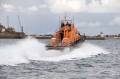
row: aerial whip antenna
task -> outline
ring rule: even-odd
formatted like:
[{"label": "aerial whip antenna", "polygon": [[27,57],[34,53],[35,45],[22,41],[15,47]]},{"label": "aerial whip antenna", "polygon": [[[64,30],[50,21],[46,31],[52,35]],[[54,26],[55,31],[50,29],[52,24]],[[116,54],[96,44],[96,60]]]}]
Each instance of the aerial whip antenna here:
[{"label": "aerial whip antenna", "polygon": [[60,25],[60,15],[59,17],[59,27]]},{"label": "aerial whip antenna", "polygon": [[66,19],[66,12],[65,14],[65,21]]},{"label": "aerial whip antenna", "polygon": [[74,14],[73,16],[73,25],[74,23]]}]

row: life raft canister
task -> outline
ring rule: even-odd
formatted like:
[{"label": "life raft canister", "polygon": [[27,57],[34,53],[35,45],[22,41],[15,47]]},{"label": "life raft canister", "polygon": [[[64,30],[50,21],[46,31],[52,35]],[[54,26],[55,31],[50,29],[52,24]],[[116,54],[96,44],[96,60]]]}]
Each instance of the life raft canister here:
[{"label": "life raft canister", "polygon": [[70,39],[68,38],[63,38],[62,43],[62,44],[66,45],[70,43]]},{"label": "life raft canister", "polygon": [[51,38],[50,43],[52,44],[56,44],[57,43],[56,38]]}]

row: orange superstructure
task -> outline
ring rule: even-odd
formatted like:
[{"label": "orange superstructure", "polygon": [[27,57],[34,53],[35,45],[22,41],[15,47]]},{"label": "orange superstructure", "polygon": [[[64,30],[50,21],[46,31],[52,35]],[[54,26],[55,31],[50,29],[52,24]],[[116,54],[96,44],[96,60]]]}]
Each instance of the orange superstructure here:
[{"label": "orange superstructure", "polygon": [[80,33],[79,33],[77,28],[75,28],[74,23],[73,25],[72,20],[65,20],[67,19],[61,21],[61,25],[58,31],[54,33],[56,34],[53,35],[53,38],[51,38],[50,42],[51,43],[45,46],[49,48],[63,47],[73,45],[78,43],[81,42],[79,41],[84,42],[85,38],[85,34],[84,36],[80,35]]},{"label": "orange superstructure", "polygon": [[63,45],[64,44],[65,45],[76,41],[80,39],[80,32],[79,34],[77,28],[73,27],[75,26],[70,24],[69,25],[65,24],[64,23],[62,27],[62,24],[59,30],[60,31],[55,32],[54,36],[53,37],[50,42],[52,44],[56,44],[61,41]]}]

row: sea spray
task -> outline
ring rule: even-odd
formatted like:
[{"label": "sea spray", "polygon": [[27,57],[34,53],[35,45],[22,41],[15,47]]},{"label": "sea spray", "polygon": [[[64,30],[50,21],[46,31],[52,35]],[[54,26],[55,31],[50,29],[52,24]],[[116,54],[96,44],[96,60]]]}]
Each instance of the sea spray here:
[{"label": "sea spray", "polygon": [[71,60],[85,58],[90,57],[94,55],[101,54],[99,53],[104,53],[104,54],[108,52],[106,51],[102,48],[92,44],[88,43],[84,43],[79,47],[70,52],[69,49],[69,48],[64,49],[61,53],[61,51],[53,50],[46,50],[45,45],[45,44],[41,42],[36,39],[32,38],[27,38],[22,40],[21,40],[16,43],[11,45],[7,45],[2,47],[0,47],[0,65],[14,65],[22,63],[29,63],[30,60],[34,60],[47,61],[53,61],[57,62],[63,60]]},{"label": "sea spray", "polygon": [[13,65],[21,63],[28,63],[29,62],[26,54],[25,51],[20,48],[19,47],[17,44],[15,45],[8,45],[0,48],[0,65]]}]

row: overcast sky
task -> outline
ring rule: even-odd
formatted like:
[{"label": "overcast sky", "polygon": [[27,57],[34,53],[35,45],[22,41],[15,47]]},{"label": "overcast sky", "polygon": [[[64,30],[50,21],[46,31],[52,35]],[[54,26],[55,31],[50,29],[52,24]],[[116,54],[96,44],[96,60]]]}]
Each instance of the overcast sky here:
[{"label": "overcast sky", "polygon": [[39,34],[49,34],[49,33],[53,34],[59,27],[59,15],[63,20],[66,12],[67,19],[72,19],[74,14],[74,22],[79,31],[84,33],[87,35],[99,35],[101,31],[106,35],[116,34],[116,35],[120,34],[120,0],[0,0],[0,23],[6,27],[6,28],[8,27],[7,20],[7,16],[9,16],[9,26],[15,28],[16,31],[20,31],[20,28],[18,18],[17,16],[19,15],[21,23],[21,24],[24,28],[24,32],[28,34],[36,34],[36,32]]}]

